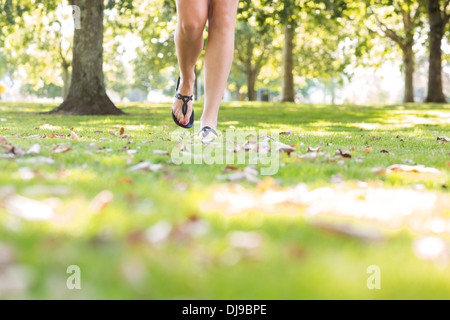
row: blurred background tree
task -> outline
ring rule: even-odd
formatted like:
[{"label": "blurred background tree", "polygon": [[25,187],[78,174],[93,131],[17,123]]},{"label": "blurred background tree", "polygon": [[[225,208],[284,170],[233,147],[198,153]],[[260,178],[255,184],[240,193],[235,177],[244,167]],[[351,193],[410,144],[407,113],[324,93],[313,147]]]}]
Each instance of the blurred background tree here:
[{"label": "blurred background tree", "polygon": [[[392,102],[446,102],[448,71],[448,36],[450,13],[450,2],[445,0],[360,0],[356,1],[328,0],[313,1],[309,0],[240,0],[237,20],[235,60],[229,80],[227,99],[257,101],[259,88],[266,87],[271,91],[271,99],[283,102],[323,101],[329,103],[355,102],[354,95],[344,95],[339,92],[351,92],[353,86],[369,84],[363,89],[377,93],[371,96],[384,102],[389,95]],[[8,99],[21,99],[21,95],[66,100],[57,111],[80,114],[93,113],[120,113],[108,97],[115,101],[171,101],[178,71],[173,35],[177,20],[174,0],[126,0],[64,1],[0,0],[0,83],[10,91],[12,84],[21,86],[20,91]],[[74,32],[73,21],[68,5],[93,6],[94,1],[102,18],[90,23],[96,24]],[[96,68],[89,68],[92,77],[81,76],[84,72],[74,72],[86,55],[97,56]],[[194,92],[198,101],[202,98],[203,79],[202,75],[203,55],[196,66],[197,85]],[[97,42],[95,54],[81,48],[77,41]],[[390,85],[383,91],[381,83],[393,82],[401,71],[403,84]],[[396,92],[401,92],[402,98],[396,101]],[[104,32],[90,32],[104,28]]]}]

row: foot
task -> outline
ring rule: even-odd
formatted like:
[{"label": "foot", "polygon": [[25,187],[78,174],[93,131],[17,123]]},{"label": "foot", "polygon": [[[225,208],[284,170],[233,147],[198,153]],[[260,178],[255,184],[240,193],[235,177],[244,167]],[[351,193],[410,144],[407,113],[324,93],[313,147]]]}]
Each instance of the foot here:
[{"label": "foot", "polygon": [[217,130],[217,115],[211,116],[209,116],[205,111],[201,118],[201,128],[209,127],[210,128],[214,130]]},{"label": "foot", "polygon": [[199,139],[204,142],[210,142],[218,138],[218,134],[215,129],[212,128],[208,126],[204,126],[197,135],[196,138]]},{"label": "foot", "polygon": [[[193,102],[191,101],[188,102],[188,109],[186,115],[183,115],[182,109],[183,105],[183,101],[175,98],[173,105],[173,112],[179,123],[186,125],[189,123],[192,114],[193,106]],[[177,92],[184,96],[193,96],[193,90],[195,83],[195,76],[191,79],[185,79],[181,78],[180,85]]]}]

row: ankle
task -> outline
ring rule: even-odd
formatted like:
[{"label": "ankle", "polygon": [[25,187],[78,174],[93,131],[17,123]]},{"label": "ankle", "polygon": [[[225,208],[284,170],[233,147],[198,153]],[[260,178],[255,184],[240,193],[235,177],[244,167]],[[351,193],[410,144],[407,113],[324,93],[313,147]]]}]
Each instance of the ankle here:
[{"label": "ankle", "polygon": [[195,76],[185,77],[187,76],[182,76],[181,79],[179,90],[179,91],[181,94],[192,95],[194,90],[195,82]]},{"label": "ankle", "polygon": [[209,127],[215,130],[217,129],[217,119],[210,119],[202,118],[201,121],[201,126],[202,128],[207,127]]}]

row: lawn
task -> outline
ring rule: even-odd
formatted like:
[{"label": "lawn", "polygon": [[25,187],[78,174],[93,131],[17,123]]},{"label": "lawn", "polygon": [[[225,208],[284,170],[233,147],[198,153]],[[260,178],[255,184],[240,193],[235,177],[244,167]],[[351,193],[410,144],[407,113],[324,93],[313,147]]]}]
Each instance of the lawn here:
[{"label": "lawn", "polygon": [[[252,167],[248,164],[174,164],[172,154],[178,142],[168,104],[132,104],[121,107],[128,115],[110,117],[54,116],[41,113],[52,109],[55,105],[22,103],[1,103],[0,109],[0,298],[51,299],[431,299],[450,299],[450,143],[450,107],[445,105],[344,106],[249,103],[223,104],[219,129],[265,130],[280,134],[279,139],[288,150],[270,150],[279,156],[279,170],[272,176],[261,176],[262,163]],[[69,290],[67,268],[74,265],[81,269],[81,290]],[[380,289],[371,288],[371,266],[378,267]],[[246,152],[242,145],[234,144],[236,153]],[[201,107],[196,105],[196,115],[201,115]]]}]

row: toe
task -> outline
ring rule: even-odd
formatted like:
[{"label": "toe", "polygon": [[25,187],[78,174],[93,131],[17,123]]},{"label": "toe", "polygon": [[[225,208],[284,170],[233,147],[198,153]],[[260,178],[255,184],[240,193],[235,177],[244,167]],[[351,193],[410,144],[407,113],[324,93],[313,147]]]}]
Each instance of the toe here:
[{"label": "toe", "polygon": [[180,108],[177,104],[176,102],[173,107],[173,113],[178,122],[180,123],[183,121],[183,117],[184,118]]},{"label": "toe", "polygon": [[186,116],[183,117],[183,121],[182,119],[184,125],[187,125],[190,121],[190,119],[192,115],[192,107],[191,105],[188,109],[188,113],[187,111]]}]

